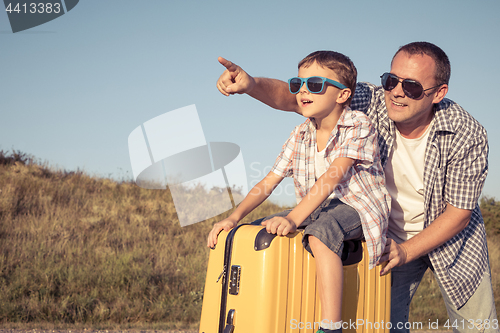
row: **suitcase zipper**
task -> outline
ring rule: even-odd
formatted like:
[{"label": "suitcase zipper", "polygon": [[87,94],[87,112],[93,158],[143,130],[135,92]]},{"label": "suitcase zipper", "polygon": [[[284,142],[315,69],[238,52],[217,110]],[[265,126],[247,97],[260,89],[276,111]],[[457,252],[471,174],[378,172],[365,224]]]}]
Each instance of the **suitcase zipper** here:
[{"label": "suitcase zipper", "polygon": [[226,267],[226,265],[224,265],[223,270],[219,276],[216,282],[217,284],[221,278],[225,277]]},{"label": "suitcase zipper", "polygon": [[[228,284],[228,280],[226,272],[228,267],[230,267],[231,260],[232,246],[235,232],[241,227],[248,224],[241,224],[232,229],[229,233],[226,239],[224,257],[224,267],[222,272],[218,280],[222,277],[222,283],[221,304],[219,322],[218,333],[224,333],[224,326],[226,319],[225,317],[227,304]],[[231,317],[235,316],[233,312]]]}]

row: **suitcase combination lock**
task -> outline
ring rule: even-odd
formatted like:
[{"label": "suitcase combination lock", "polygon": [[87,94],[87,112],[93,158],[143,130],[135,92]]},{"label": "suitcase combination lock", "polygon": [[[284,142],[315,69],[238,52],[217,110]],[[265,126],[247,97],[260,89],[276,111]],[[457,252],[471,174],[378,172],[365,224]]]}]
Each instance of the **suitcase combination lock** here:
[{"label": "suitcase combination lock", "polygon": [[241,272],[241,266],[237,265],[232,265],[231,268],[230,273],[229,290],[229,294],[234,295],[238,295],[239,291],[240,278]]}]

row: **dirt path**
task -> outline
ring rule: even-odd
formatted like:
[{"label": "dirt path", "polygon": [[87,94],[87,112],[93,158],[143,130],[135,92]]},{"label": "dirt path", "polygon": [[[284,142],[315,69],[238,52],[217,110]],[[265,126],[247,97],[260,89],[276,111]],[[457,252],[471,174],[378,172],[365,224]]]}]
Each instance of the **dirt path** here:
[{"label": "dirt path", "polygon": [[78,330],[70,330],[46,329],[48,330],[36,329],[23,330],[17,329],[0,329],[0,333],[198,333],[198,330],[94,330],[90,329]]},{"label": "dirt path", "polygon": [[[45,330],[29,329],[31,330],[0,329],[0,333],[198,333],[198,330],[168,330],[164,331],[160,330],[86,330]],[[454,331],[438,330],[429,330],[425,331],[415,330],[410,333],[451,333]]]}]

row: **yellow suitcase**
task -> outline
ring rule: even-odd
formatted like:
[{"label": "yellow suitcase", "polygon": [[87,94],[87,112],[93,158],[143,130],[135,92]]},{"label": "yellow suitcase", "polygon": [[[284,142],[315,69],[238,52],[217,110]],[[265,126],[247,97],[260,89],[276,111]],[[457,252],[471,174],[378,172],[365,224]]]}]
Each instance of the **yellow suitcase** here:
[{"label": "yellow suitcase", "polygon": [[[206,333],[307,333],[314,333],[319,329],[320,315],[320,303],[316,288],[315,263],[314,258],[302,247],[302,231],[282,237],[267,233],[264,227],[257,225],[240,225],[228,232],[223,231],[219,236],[217,246],[210,254],[207,272],[199,333]],[[390,274],[380,277],[380,266],[368,271],[368,254],[364,244],[358,250],[355,242],[349,242],[344,244],[351,249],[343,254],[344,272],[343,300],[342,309],[343,333],[388,333],[390,328]]]}]

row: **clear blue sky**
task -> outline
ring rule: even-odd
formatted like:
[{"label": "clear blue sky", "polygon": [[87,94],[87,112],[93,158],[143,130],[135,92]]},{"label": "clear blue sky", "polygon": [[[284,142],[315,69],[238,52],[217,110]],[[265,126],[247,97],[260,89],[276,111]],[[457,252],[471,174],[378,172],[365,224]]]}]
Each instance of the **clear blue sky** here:
[{"label": "clear blue sky", "polygon": [[[274,110],[244,95],[225,97],[217,91],[215,83],[224,68],[216,61],[221,55],[240,65],[252,75],[273,77],[285,80],[296,75],[298,61],[311,52],[320,49],[331,49],[347,54],[357,66],[360,81],[379,82],[379,76],[390,69],[390,60],[399,46],[414,41],[430,41],[444,49],[453,65],[448,97],[459,103],[487,128],[490,145],[490,171],[483,193],[500,199],[500,133],[497,129],[500,119],[498,103],[500,70],[498,58],[500,53],[500,0],[470,1],[443,0],[402,1],[242,1],[82,0],[73,10],[57,19],[24,32],[12,33],[6,12],[0,12],[0,150],[19,150],[66,170],[82,169],[91,174],[119,178],[132,176],[127,144],[129,132],[144,122],[166,112],[195,103],[207,141],[229,141],[241,146],[250,187],[268,171],[293,127],[303,121],[301,116]],[[294,203],[293,184],[286,181],[274,200],[284,203]],[[186,132],[190,130],[190,119],[185,119]]]}]

